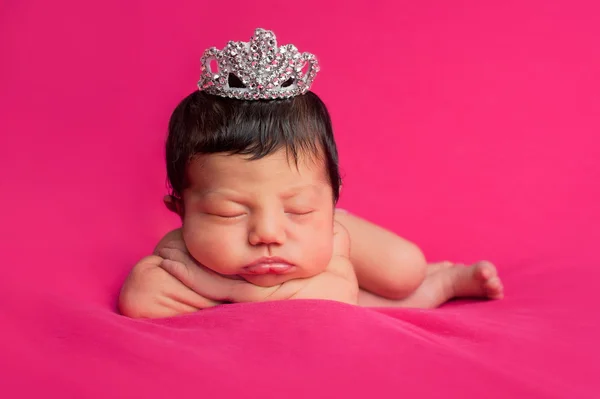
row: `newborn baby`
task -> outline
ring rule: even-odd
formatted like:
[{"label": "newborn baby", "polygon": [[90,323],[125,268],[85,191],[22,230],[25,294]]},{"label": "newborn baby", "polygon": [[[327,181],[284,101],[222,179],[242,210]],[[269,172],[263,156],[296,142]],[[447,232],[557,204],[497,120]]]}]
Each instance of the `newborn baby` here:
[{"label": "newborn baby", "polygon": [[153,254],[143,259],[134,267],[122,289],[119,304],[122,313],[132,317],[167,317],[196,311],[223,303],[299,299],[328,299],[361,306],[380,307],[394,306],[427,308],[436,307],[454,297],[502,298],[503,288],[495,268],[490,262],[480,262],[470,266],[458,265],[447,262],[428,265],[418,247],[393,233],[335,207],[341,186],[337,158],[337,151],[327,110],[319,98],[312,92],[289,99],[266,102],[235,100],[196,91],[182,101],[172,115],[166,147],[168,177],[173,191],[165,200],[167,207],[181,217],[182,227],[169,233],[160,241]]}]

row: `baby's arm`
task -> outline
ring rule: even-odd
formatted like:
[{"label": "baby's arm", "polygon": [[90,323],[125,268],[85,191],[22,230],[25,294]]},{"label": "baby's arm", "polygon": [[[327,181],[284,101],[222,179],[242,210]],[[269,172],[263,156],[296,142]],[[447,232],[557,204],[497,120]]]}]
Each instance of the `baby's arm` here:
[{"label": "baby's arm", "polygon": [[150,318],[169,317],[192,312],[219,304],[218,301],[211,300],[198,294],[184,285],[160,266],[164,259],[156,255],[152,255],[144,258],[136,264],[128,276],[121,290],[118,303],[120,313],[126,316],[134,318]]},{"label": "baby's arm", "polygon": [[327,299],[356,305],[358,301],[358,286],[354,270],[349,259],[349,236],[347,230],[337,222],[334,231],[334,245],[332,257],[325,271],[315,276],[307,278],[290,280],[278,285],[270,287],[260,287],[241,279],[233,280],[225,278],[198,264],[185,249],[180,249],[184,242],[173,232],[174,241],[170,243],[166,240],[160,241],[164,243],[159,245],[158,252],[165,260],[161,263],[161,267],[187,287],[198,293],[213,299],[224,300],[228,302],[255,302],[294,299]]},{"label": "baby's arm", "polygon": [[[180,228],[168,233],[159,243],[156,247],[153,255],[144,258],[136,264],[128,276],[121,290],[118,306],[121,313],[126,316],[136,318],[149,318],[168,317],[193,312],[227,302],[242,296],[257,300],[270,293],[266,291],[248,290],[243,281],[237,281],[225,278],[197,264],[189,255],[182,238]],[[189,272],[184,263],[189,264],[189,268],[194,267],[194,287],[202,287],[195,290],[174,275],[181,275],[188,276]]]},{"label": "baby's arm", "polygon": [[338,209],[334,218],[348,230],[350,238],[350,259],[354,267],[360,288],[386,298],[395,299],[401,299],[406,297],[416,290],[424,280],[426,272],[426,260],[420,249],[412,243],[403,239],[395,234],[365,220]]},{"label": "baby's arm", "polygon": [[269,287],[261,287],[251,284],[244,280],[229,279],[199,265],[187,253],[175,248],[164,248],[157,251],[166,257],[152,255],[145,258],[136,264],[123,285],[119,299],[119,309],[122,315],[134,318],[155,318],[176,316],[182,314],[195,312],[202,309],[230,302],[254,302],[281,299],[287,299],[281,297],[286,291],[289,298],[297,292],[289,290],[294,287],[289,287],[284,291],[280,290],[281,286]]},{"label": "baby's arm", "polygon": [[226,302],[255,302],[291,299],[326,299],[357,305],[358,297],[358,287],[354,271],[349,259],[349,241],[348,232],[337,223],[334,232],[334,250],[332,258],[326,270],[318,275],[310,278],[292,280],[273,287],[259,287],[241,279],[232,279],[221,276],[197,263],[188,253],[179,229],[168,233],[158,244],[154,255],[145,258],[134,267],[121,291],[119,306],[121,313],[127,316],[141,318],[167,317],[190,313]]}]

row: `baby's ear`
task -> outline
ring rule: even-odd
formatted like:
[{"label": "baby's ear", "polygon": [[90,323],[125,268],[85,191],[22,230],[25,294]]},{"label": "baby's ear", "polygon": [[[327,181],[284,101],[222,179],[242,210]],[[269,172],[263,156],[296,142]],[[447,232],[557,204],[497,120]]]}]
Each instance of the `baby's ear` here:
[{"label": "baby's ear", "polygon": [[181,216],[182,214],[182,209],[181,200],[171,195],[166,195],[163,197],[163,201],[166,207],[171,211]]}]

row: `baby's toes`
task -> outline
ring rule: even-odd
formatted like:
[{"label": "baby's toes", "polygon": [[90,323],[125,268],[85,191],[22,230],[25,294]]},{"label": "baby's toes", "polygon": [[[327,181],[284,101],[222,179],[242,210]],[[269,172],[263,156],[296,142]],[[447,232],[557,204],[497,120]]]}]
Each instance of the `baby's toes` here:
[{"label": "baby's toes", "polygon": [[503,296],[503,284],[498,276],[494,276],[486,281],[484,285],[485,285],[485,289],[488,297],[492,299],[501,299]]},{"label": "baby's toes", "polygon": [[475,264],[475,277],[483,281],[486,281],[493,278],[497,276],[497,271],[495,267],[491,262],[487,261],[480,261]]},{"label": "baby's toes", "polygon": [[484,291],[487,297],[493,299],[499,299],[503,297],[503,286],[501,281],[498,275],[496,267],[492,263],[488,261],[481,261],[474,264],[475,268],[474,272],[475,274],[475,278],[481,281]]}]

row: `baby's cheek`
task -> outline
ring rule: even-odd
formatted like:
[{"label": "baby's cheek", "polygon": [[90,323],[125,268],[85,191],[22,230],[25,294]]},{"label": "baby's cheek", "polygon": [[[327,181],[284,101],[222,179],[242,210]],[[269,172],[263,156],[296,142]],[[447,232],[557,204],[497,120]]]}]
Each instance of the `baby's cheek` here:
[{"label": "baby's cheek", "polygon": [[330,236],[321,234],[313,236],[310,243],[310,248],[306,248],[305,253],[311,253],[310,259],[308,259],[307,267],[313,269],[314,274],[318,274],[326,269],[332,256],[333,250],[333,235]]},{"label": "baby's cheek", "polygon": [[235,248],[235,238],[223,231],[217,231],[209,226],[205,226],[197,229],[183,227],[183,236],[188,250],[194,259],[204,266],[222,274],[227,274],[231,272],[231,268],[235,266],[236,262],[235,255],[237,252]]}]

